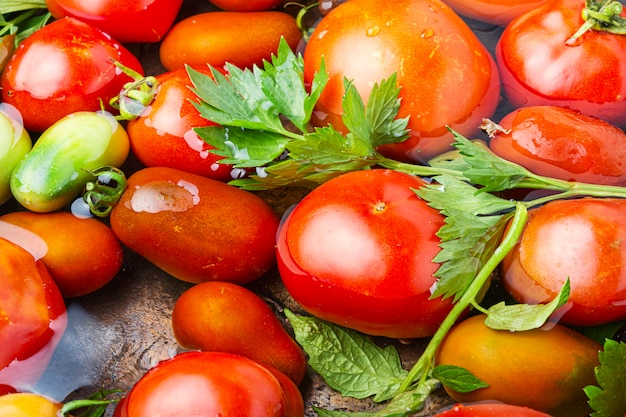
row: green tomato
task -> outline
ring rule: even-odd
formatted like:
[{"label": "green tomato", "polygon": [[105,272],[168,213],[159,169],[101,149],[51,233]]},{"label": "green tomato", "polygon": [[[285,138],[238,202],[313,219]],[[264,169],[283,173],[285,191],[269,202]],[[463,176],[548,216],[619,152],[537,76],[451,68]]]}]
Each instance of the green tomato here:
[{"label": "green tomato", "polygon": [[13,170],[24,157],[32,149],[32,142],[28,132],[24,128],[19,121],[19,112],[13,106],[3,103],[0,106],[0,204],[2,204],[11,198],[10,181]]},{"label": "green tomato", "polygon": [[81,111],[66,116],[44,131],[32,149],[13,171],[10,184],[12,194],[21,205],[34,212],[49,212],[61,209],[80,195],[86,183],[95,179],[92,172],[103,166],[120,167],[127,158],[130,147],[128,136],[123,127],[107,112],[93,112]]}]

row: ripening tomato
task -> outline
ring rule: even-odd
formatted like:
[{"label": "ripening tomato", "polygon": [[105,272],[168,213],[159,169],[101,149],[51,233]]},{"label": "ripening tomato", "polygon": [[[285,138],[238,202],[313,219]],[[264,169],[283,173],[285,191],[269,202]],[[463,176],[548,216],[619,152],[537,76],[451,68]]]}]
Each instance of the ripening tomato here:
[{"label": "ripening tomato", "polygon": [[461,15],[474,19],[497,25],[506,25],[519,16],[544,4],[548,0],[445,0],[443,1]]},{"label": "ripening tomato", "polygon": [[137,58],[123,46],[102,31],[73,18],[63,18],[45,26],[26,38],[15,51],[0,78],[0,84],[3,101],[15,106],[22,114],[24,125],[29,131],[41,132],[65,116],[78,111],[98,111],[104,105],[107,110],[114,111],[108,104],[111,98],[118,95],[124,84],[133,80],[131,77],[123,73],[114,65],[113,59],[140,73],[144,71]]},{"label": "ripening tomato", "polygon": [[291,48],[295,50],[302,36],[294,17],[286,13],[277,11],[251,12],[236,12],[219,11],[201,13],[187,18],[175,24],[164,38],[160,48],[160,59],[164,67],[169,70],[183,68],[185,64],[195,67],[210,65],[222,69],[226,61],[240,68],[251,68],[255,65],[262,65],[263,60],[270,60],[272,54],[276,54],[281,37],[285,39]]},{"label": "ripening tomato", "polygon": [[554,201],[529,211],[529,220],[517,245],[502,262],[502,281],[506,289],[520,302],[532,304],[546,302],[554,298],[569,277],[571,289],[568,304],[562,308],[563,314],[560,320],[567,324],[590,326],[626,319],[626,249],[623,243],[626,239],[626,199],[583,199]]},{"label": "ripening tomato", "polygon": [[530,408],[494,402],[495,403],[457,404],[433,416],[434,417],[552,417],[547,414]]},{"label": "ripening tomato", "polygon": [[519,17],[509,24],[502,34],[496,48],[496,59],[501,75],[504,92],[514,108],[523,106],[552,105],[570,108],[605,120],[621,128],[626,128],[626,84],[624,76],[626,72],[626,37],[594,30],[588,31],[571,44],[565,43],[584,22],[581,16],[585,0],[558,0],[549,2]]},{"label": "ripening tomato", "polygon": [[284,0],[208,0],[213,4],[223,10],[229,11],[248,12],[265,11],[273,9],[286,1]]},{"label": "ripening tomato", "polygon": [[599,363],[598,354],[603,347],[593,340],[560,324],[550,323],[542,328],[524,331],[493,330],[485,325],[485,315],[479,314],[462,321],[452,328],[441,344],[435,358],[436,365],[452,365],[464,368],[490,386],[465,393],[461,393],[445,387],[446,392],[457,402],[471,402],[495,400],[509,404],[527,407],[546,413],[554,417],[589,417],[590,410],[583,387],[596,383],[594,369]]},{"label": "ripening tomato", "polygon": [[500,82],[495,62],[488,51],[463,20],[450,8],[438,0],[404,0],[388,2],[382,8],[379,0],[352,0],[341,4],[323,17],[310,38],[304,52],[304,78],[310,84],[323,59],[329,80],[317,104],[315,115],[317,124],[331,124],[338,129],[345,129],[341,120],[345,78],[352,81],[366,102],[373,85],[397,73],[401,101],[399,117],[410,116],[411,138],[401,143],[381,146],[380,151],[396,159],[423,162],[449,149],[454,140],[446,125],[467,136],[477,133],[482,119],[490,117],[496,109],[500,94]]},{"label": "ripening tomato", "polygon": [[620,129],[600,119],[557,106],[531,106],[517,109],[505,116],[498,124],[506,131],[499,131],[490,139],[489,146],[492,151],[503,158],[523,166],[536,174],[565,180],[610,185],[626,185],[626,134]]},{"label": "ripening tomato", "polygon": [[[194,127],[215,126],[216,124],[202,117],[190,100],[197,101],[197,96],[190,90],[191,82],[185,68],[163,73],[156,77],[158,84],[157,91],[153,100],[140,117],[129,121],[127,125],[127,131],[133,153],[144,166],[151,167],[158,166],[175,168],[222,181],[229,181],[238,176],[241,170],[233,170],[232,166],[217,162],[222,158],[208,151],[213,148],[202,140],[194,131]],[[208,68],[204,67],[208,74]]]},{"label": "ripening tomato", "polygon": [[160,41],[173,23],[182,5],[182,0],[141,0],[137,1],[115,0],[103,0],[95,2],[87,2],[80,0],[46,0],[46,6],[56,20],[65,17],[74,17],[109,34],[116,40],[123,43],[136,42],[145,42],[150,43]]},{"label": "ripening tomato", "polygon": [[62,407],[62,404],[41,395],[33,393],[12,393],[6,395],[0,396],[0,415],[3,417],[57,417]]},{"label": "ripening tomato", "polygon": [[116,408],[113,417],[177,417],[182,416],[209,417],[221,416],[236,417],[302,417],[304,413],[303,398],[294,383],[278,371],[263,366],[246,357],[222,352],[186,352],[177,355],[171,359],[163,361],[147,372],[133,387]]},{"label": "ripening tomato", "polygon": [[433,334],[452,307],[451,299],[429,298],[436,279],[433,275],[439,265],[431,261],[439,251],[440,239],[435,235],[443,223],[443,216],[413,192],[425,183],[420,178],[391,170],[367,170],[347,173],[328,181],[312,191],[290,213],[280,228],[277,243],[277,254],[279,271],[286,288],[293,298],[308,312],[318,317],[368,334],[400,338],[426,337]]}]

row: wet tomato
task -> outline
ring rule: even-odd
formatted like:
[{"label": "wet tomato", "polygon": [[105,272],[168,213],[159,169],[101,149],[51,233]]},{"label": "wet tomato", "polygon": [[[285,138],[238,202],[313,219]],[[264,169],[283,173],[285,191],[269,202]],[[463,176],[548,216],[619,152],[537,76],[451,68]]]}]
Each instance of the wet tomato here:
[{"label": "wet tomato", "polygon": [[137,58],[123,46],[102,31],[73,18],[63,18],[47,25],[37,31],[24,40],[13,54],[0,78],[0,83],[3,101],[15,106],[22,115],[25,127],[30,131],[41,132],[65,116],[78,111],[97,111],[113,97],[118,95],[124,84],[132,80],[129,76],[123,73],[114,65],[113,60],[118,61],[127,67],[142,73],[143,69]]},{"label": "wet tomato", "polygon": [[569,277],[571,287],[569,302],[563,309],[562,322],[579,325],[596,325],[626,318],[626,260],[626,246],[622,243],[626,238],[626,200],[616,199],[589,199],[553,201],[529,212],[529,220],[518,244],[507,256],[502,264],[502,280],[506,289],[519,301],[525,303],[541,303],[554,298]]},{"label": "wet tomato", "polygon": [[341,4],[323,17],[310,38],[304,52],[305,82],[310,83],[323,61],[330,78],[316,106],[317,124],[330,124],[342,130],[342,98],[344,94],[344,77],[352,81],[366,102],[373,85],[396,73],[401,97],[400,117],[410,116],[411,137],[402,143],[382,146],[380,150],[387,155],[397,159],[423,162],[451,147],[452,137],[446,126],[450,126],[462,134],[471,136],[476,133],[482,118],[491,117],[498,103],[500,94],[499,75],[493,59],[485,47],[459,16],[439,0],[404,0],[385,3],[383,8],[378,0],[352,0]]},{"label": "wet tomato", "polygon": [[498,131],[489,143],[490,149],[499,156],[519,164],[537,174],[563,180],[610,185],[626,185],[626,134],[620,129],[600,119],[557,106],[530,106],[515,110],[507,115],[498,123],[504,131]]},{"label": "wet tomato", "polygon": [[230,11],[248,12],[257,11],[265,11],[273,9],[281,4],[285,2],[285,0],[208,0],[213,4],[223,10]]},{"label": "wet tomato", "polygon": [[271,370],[245,357],[221,352],[188,352],[179,354],[170,360],[163,361],[146,373],[134,386],[128,394],[119,404],[114,413],[114,417],[152,417],[156,415],[167,417],[184,416],[211,417],[218,416],[241,417],[302,417],[304,413],[302,396],[291,380],[275,370]]},{"label": "wet tomato", "polygon": [[437,353],[436,365],[452,365],[464,368],[490,386],[465,393],[461,393],[445,388],[449,395],[456,401],[469,402],[494,400],[514,405],[529,407],[556,417],[587,417],[590,411],[583,388],[595,382],[594,367],[599,364],[598,353],[603,347],[596,342],[560,324],[550,323],[542,328],[517,332],[491,329],[484,324],[485,315],[477,315],[461,321],[447,335]]},{"label": "wet tomato", "polygon": [[275,238],[279,219],[271,207],[257,195],[211,179],[172,168],[150,167],[135,172],[128,179],[128,186],[121,199],[111,212],[110,223],[113,231],[122,243],[168,273],[181,280],[195,283],[214,280],[227,281],[241,284],[248,283],[261,276],[275,264]]},{"label": "wet tomato", "polygon": [[58,417],[62,404],[40,395],[32,393],[13,393],[0,396],[0,414],[4,417]]},{"label": "wet tomato", "polygon": [[463,16],[493,24],[502,25],[506,25],[519,16],[544,4],[548,0],[451,0],[445,0],[445,3],[451,7],[458,13]]},{"label": "wet tomato", "polygon": [[183,68],[185,64],[196,67],[211,65],[217,68],[223,68],[226,61],[240,68],[250,68],[254,65],[262,65],[263,60],[270,60],[272,54],[276,54],[281,36],[285,39],[292,49],[296,48],[302,36],[294,17],[286,13],[275,11],[253,12],[236,12],[218,11],[202,13],[189,17],[175,24],[165,37],[160,48],[160,59],[164,67],[169,70]]},{"label": "wet tomato", "polygon": [[529,408],[499,403],[478,403],[474,404],[456,404],[450,408],[443,411],[433,416],[434,417],[550,417],[549,415]]},{"label": "wet tomato", "polygon": [[304,197],[288,216],[279,230],[277,252],[279,272],[287,290],[304,309],[315,316],[368,334],[402,338],[426,337],[432,335],[452,307],[450,299],[430,299],[431,290],[436,281],[433,275],[439,265],[431,261],[438,252],[440,239],[435,235],[443,223],[443,216],[418,197],[413,190],[425,184],[417,177],[389,170],[354,171],[335,178],[323,184]]},{"label": "wet tomato", "polygon": [[25,156],[32,148],[32,141],[30,135],[22,125],[19,113],[14,107],[5,103],[0,103],[0,205],[4,203],[12,197],[10,186],[10,182],[12,174],[15,168]]}]

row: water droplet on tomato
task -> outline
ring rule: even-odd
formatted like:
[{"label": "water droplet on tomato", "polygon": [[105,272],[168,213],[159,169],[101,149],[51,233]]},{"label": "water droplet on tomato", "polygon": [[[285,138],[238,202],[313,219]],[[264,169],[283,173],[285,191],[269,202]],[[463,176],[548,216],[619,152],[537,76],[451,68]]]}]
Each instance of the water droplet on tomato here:
[{"label": "water droplet on tomato", "polygon": [[374,26],[367,28],[366,33],[366,34],[368,37],[372,37],[377,36],[380,32],[380,27],[378,26]]},{"label": "water droplet on tomato", "polygon": [[430,38],[434,36],[434,30],[431,28],[426,28],[420,35],[420,36],[422,39],[426,39]]}]

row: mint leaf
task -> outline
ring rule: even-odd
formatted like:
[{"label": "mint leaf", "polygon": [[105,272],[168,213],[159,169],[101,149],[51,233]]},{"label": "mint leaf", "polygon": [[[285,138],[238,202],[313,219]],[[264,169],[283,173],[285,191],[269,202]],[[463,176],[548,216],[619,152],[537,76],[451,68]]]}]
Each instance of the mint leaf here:
[{"label": "mint leaf", "polygon": [[297,316],[286,309],[285,313],[294,330],[296,339],[306,352],[309,358],[308,363],[317,373],[321,375],[329,386],[338,391],[343,395],[361,399],[373,396],[374,401],[381,401],[389,399],[397,390],[407,373],[402,367],[398,353],[392,345],[382,348],[373,343],[371,339],[358,332],[329,323],[313,317]]},{"label": "mint leaf", "polygon": [[599,386],[591,385],[584,388],[585,393],[589,399],[589,404],[594,411],[590,417],[623,417],[626,413],[626,343],[608,339],[604,342],[604,349],[599,354],[600,365],[595,368],[596,378]]},{"label": "mint leaf", "polygon": [[423,409],[430,394],[440,387],[440,383],[437,379],[431,378],[420,382],[417,386],[410,390],[404,391],[398,394],[382,409],[375,414],[375,417],[400,417],[411,416],[422,409]]},{"label": "mint leaf", "polygon": [[437,379],[445,386],[455,391],[463,393],[471,392],[479,389],[488,387],[488,384],[484,382],[472,374],[471,372],[464,368],[452,365],[438,365],[433,370],[433,377]]},{"label": "mint leaf", "polygon": [[521,331],[534,329],[543,326],[553,313],[559,308],[567,303],[570,292],[570,282],[568,278],[557,296],[549,303],[532,305],[522,304],[507,305],[503,302],[498,303],[489,308],[487,314],[485,321],[486,326],[496,330]]}]

